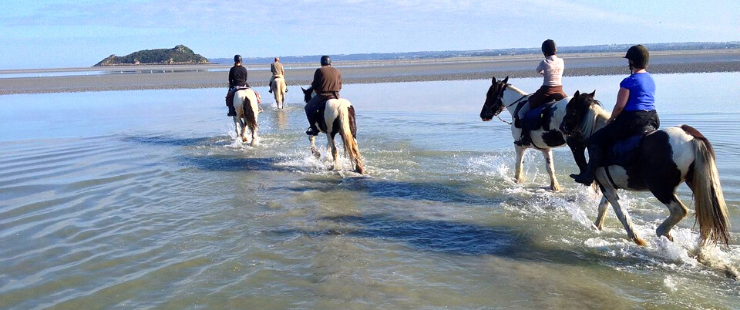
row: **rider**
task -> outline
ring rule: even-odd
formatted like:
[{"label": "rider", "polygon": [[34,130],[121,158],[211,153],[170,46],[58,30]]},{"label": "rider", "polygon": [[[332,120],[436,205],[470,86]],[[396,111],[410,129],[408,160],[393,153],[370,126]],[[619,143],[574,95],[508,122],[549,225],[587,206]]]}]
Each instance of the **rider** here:
[{"label": "rider", "polygon": [[285,92],[288,92],[287,85],[285,82],[284,77],[284,69],[282,63],[279,62],[279,57],[274,57],[274,61],[271,65],[271,69],[272,75],[268,84],[268,88],[270,88],[268,92],[272,94],[272,91],[271,86],[275,79],[278,78],[283,78],[283,82],[282,82],[284,86]]},{"label": "rider", "polygon": [[342,80],[340,72],[335,68],[331,66],[331,58],[325,55],[320,58],[321,67],[315,71],[313,80],[311,85],[316,95],[306,103],[305,110],[310,126],[305,134],[315,136],[320,133],[315,124],[317,120],[319,108],[329,99],[339,99],[339,92],[342,86]]},{"label": "rider", "polygon": [[233,105],[233,101],[234,95],[237,89],[244,88],[248,88],[249,86],[247,82],[247,71],[246,67],[242,66],[242,57],[238,54],[234,56],[234,66],[230,69],[228,78],[229,82],[229,89],[226,98],[226,104],[229,109],[227,116],[237,116]]},{"label": "rider", "polygon": [[[537,108],[553,100],[557,101],[566,97],[566,95],[563,91],[562,86],[562,76],[564,69],[564,60],[556,56],[557,50],[555,42],[550,39],[546,39],[542,44],[541,49],[545,57],[539,64],[536,69],[537,72],[543,75],[543,84],[536,92],[529,96],[529,109],[520,109],[516,115],[522,121],[527,111]],[[531,142],[531,138],[528,130],[526,126],[522,126],[522,134],[520,139],[514,143],[521,146],[528,146]]]},{"label": "rider", "polygon": [[586,185],[591,185],[594,180],[594,172],[602,163],[605,153],[616,141],[652,130],[657,130],[660,124],[659,118],[654,106],[656,86],[653,79],[646,69],[648,67],[649,55],[648,49],[641,45],[636,45],[629,48],[624,58],[628,59],[631,75],[621,81],[616,103],[606,126],[594,133],[588,140],[589,161],[586,170],[579,175],[573,174],[569,175],[577,182]]}]

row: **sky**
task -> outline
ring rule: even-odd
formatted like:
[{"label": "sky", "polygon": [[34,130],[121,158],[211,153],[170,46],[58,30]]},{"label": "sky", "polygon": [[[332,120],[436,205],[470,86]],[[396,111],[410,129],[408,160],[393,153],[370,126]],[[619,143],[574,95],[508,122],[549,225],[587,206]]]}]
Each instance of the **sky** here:
[{"label": "sky", "polygon": [[685,42],[717,42],[740,41],[740,0],[691,1],[681,0],[626,0],[614,1],[556,0],[545,1],[527,0],[508,1],[502,0],[275,0],[269,1],[173,0],[1,0],[0,5],[0,70],[15,69],[89,67],[112,54],[123,56],[144,49],[172,48],[181,43],[206,58],[231,58],[235,53],[247,57],[297,56],[307,55],[496,49],[538,47],[546,38],[554,39],[559,46]]}]

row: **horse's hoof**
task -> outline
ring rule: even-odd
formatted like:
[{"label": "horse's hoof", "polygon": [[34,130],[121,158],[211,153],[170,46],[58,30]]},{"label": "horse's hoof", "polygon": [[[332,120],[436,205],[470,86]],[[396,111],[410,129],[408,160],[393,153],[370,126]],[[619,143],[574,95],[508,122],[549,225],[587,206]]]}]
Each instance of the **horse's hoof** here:
[{"label": "horse's hoof", "polygon": [[642,246],[647,246],[647,244],[642,238],[636,237],[634,238],[633,239],[633,240],[637,245]]},{"label": "horse's hoof", "polygon": [[556,184],[551,186],[551,190],[554,192],[560,192],[561,190],[561,189],[560,185]]}]

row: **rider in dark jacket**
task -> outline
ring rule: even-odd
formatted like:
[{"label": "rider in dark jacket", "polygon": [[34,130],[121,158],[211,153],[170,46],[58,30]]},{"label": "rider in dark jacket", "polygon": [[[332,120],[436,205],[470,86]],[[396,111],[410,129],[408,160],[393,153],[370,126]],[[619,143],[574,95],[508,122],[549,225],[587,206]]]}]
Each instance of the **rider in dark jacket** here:
[{"label": "rider in dark jacket", "polygon": [[648,66],[649,54],[648,49],[641,45],[636,45],[629,48],[624,58],[628,59],[631,75],[622,81],[617,96],[617,101],[607,125],[593,134],[588,141],[589,162],[585,171],[578,175],[571,174],[575,181],[590,186],[594,180],[594,170],[601,166],[605,152],[609,151],[615,142],[648,131],[657,130],[660,124],[659,118],[654,106],[655,98],[655,83],[651,76],[646,70]]},{"label": "rider in dark jacket", "polygon": [[242,57],[239,55],[234,55],[234,66],[230,69],[228,78],[229,84],[229,89],[227,93],[226,100],[226,104],[229,110],[227,116],[236,116],[235,110],[233,106],[233,98],[235,93],[238,88],[248,88],[247,77],[248,76],[246,67],[242,66]]},{"label": "rider in dark jacket", "polygon": [[335,68],[331,66],[331,61],[330,57],[325,55],[321,57],[321,67],[316,70],[314,76],[311,86],[317,95],[306,103],[305,110],[310,126],[306,132],[307,135],[318,135],[321,131],[315,126],[318,119],[318,112],[321,106],[329,99],[339,99],[339,92],[342,86],[342,82],[341,73]]}]

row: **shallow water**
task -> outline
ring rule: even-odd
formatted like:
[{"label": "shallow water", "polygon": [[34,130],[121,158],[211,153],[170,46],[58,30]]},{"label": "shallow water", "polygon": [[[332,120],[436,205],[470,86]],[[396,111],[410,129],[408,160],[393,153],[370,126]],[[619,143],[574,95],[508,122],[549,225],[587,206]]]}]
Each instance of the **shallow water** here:
[{"label": "shallow water", "polygon": [[[266,89],[258,88],[265,100],[260,118],[260,145],[253,147],[237,142],[223,103],[223,89],[134,91],[1,96],[0,118],[0,309],[160,308],[165,309],[404,308],[608,308],[737,309],[740,286],[719,269],[698,262],[695,257],[698,234],[691,216],[683,220],[674,232],[675,243],[654,237],[654,229],[667,215],[667,209],[647,193],[621,193],[638,230],[650,245],[642,249],[629,242],[623,229],[610,210],[603,232],[591,230],[598,198],[566,177],[576,169],[568,150],[555,150],[555,166],[564,191],[554,194],[545,189],[548,179],[541,156],[529,150],[525,160],[527,182],[515,185],[513,140],[506,124],[480,121],[478,117],[490,80],[346,85],[341,95],[354,103],[358,116],[358,140],[369,174],[363,177],[349,171],[349,162],[342,157],[343,171],[327,171],[328,161],[311,158],[303,131],[306,125],[298,86],[290,86],[287,110],[275,111]],[[663,127],[686,123],[698,128],[713,144],[732,221],[733,244],[728,248],[708,248],[708,260],[740,269],[740,156],[737,152],[740,73],[715,74],[656,75],[658,105]],[[611,109],[621,76],[594,76],[565,78],[566,92],[597,90],[597,97]],[[510,80],[521,89],[537,89],[540,79]],[[693,210],[690,191],[682,184],[678,195]]]}]

